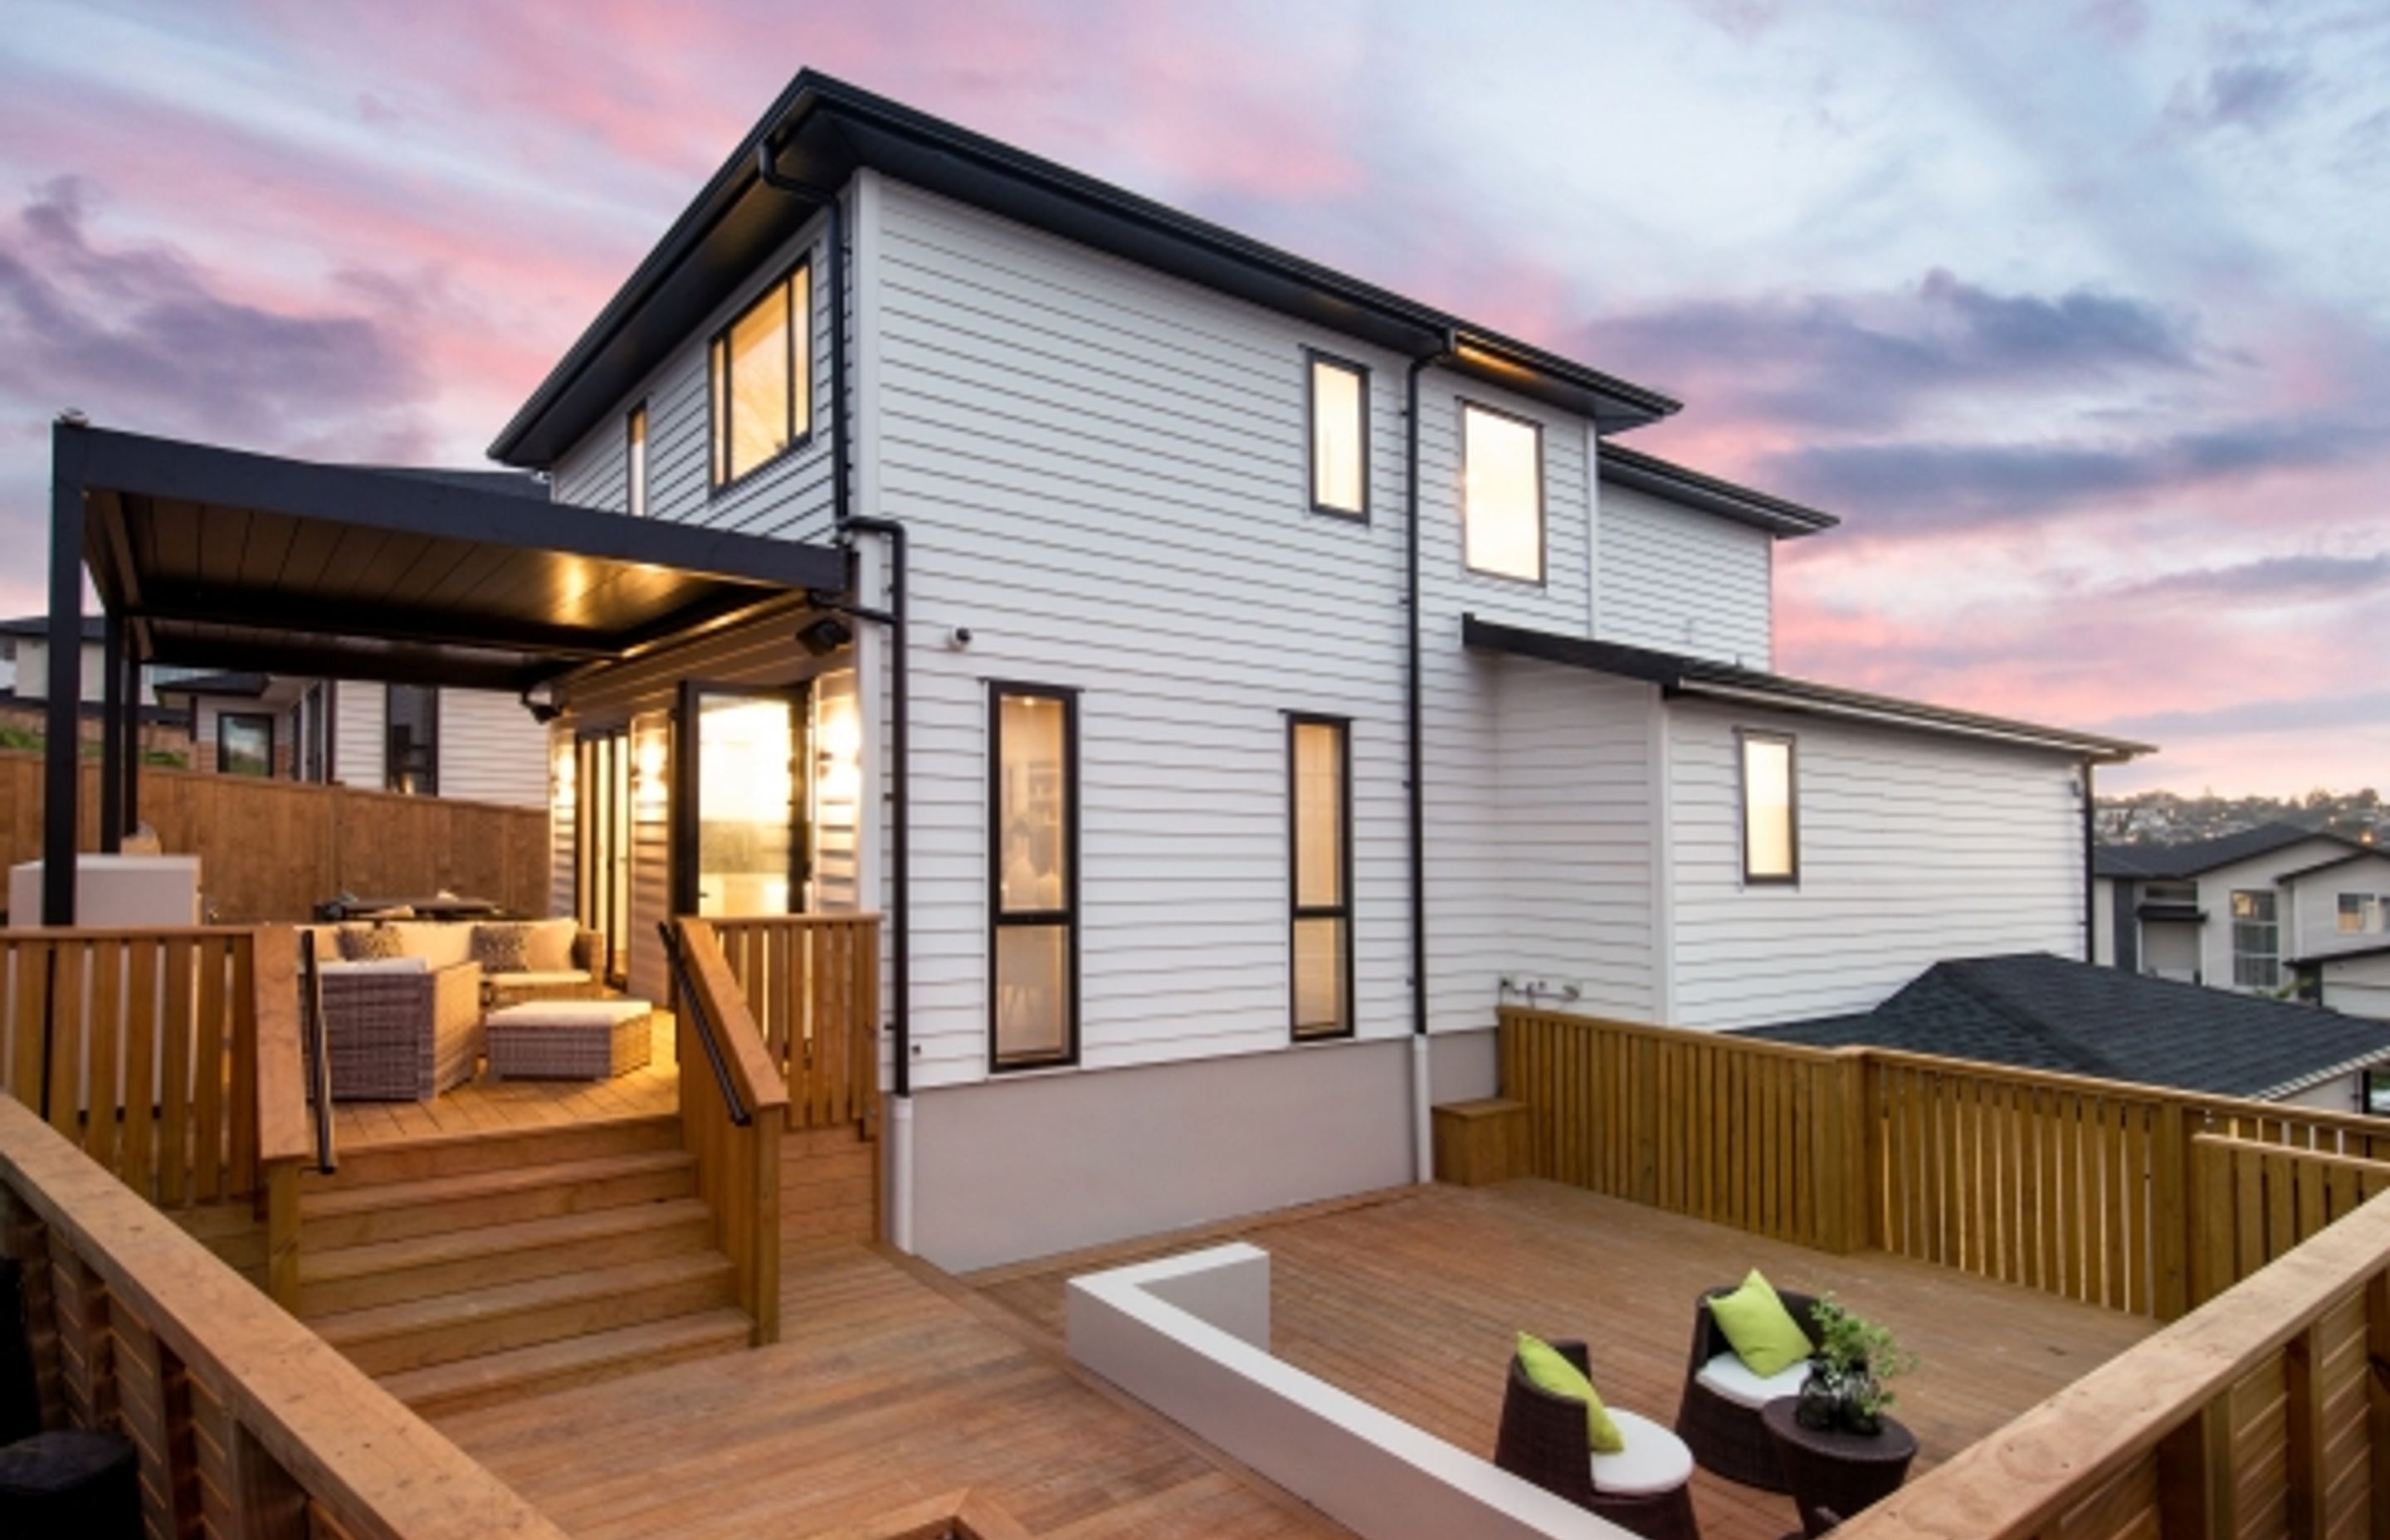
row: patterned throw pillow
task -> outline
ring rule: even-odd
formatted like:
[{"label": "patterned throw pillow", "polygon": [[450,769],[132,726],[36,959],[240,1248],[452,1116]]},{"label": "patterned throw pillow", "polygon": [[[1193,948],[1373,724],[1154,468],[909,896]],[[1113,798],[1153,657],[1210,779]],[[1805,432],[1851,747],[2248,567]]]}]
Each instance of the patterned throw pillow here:
[{"label": "patterned throw pillow", "polygon": [[470,943],[472,958],[482,966],[485,974],[505,974],[529,971],[530,926],[526,924],[503,924],[499,925],[475,925]]},{"label": "patterned throw pillow", "polygon": [[341,927],[338,932],[338,947],[341,958],[345,961],[370,961],[397,959],[404,956],[403,938],[396,930],[381,925],[352,925]]}]

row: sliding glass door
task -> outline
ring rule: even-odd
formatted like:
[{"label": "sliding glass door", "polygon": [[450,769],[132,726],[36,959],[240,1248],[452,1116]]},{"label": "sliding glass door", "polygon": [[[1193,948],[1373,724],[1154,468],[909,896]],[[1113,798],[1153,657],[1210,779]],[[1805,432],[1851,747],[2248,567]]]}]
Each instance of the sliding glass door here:
[{"label": "sliding glass door", "polygon": [[631,918],[632,838],[630,739],[625,728],[616,727],[582,734],[575,744],[576,917],[581,925],[605,935],[608,951],[606,969],[610,982],[623,983],[626,978]]},{"label": "sliding glass door", "polygon": [[711,917],[763,916],[805,912],[809,900],[808,716],[806,690],[708,687],[684,684],[676,748],[675,841],[673,858],[675,911]]}]

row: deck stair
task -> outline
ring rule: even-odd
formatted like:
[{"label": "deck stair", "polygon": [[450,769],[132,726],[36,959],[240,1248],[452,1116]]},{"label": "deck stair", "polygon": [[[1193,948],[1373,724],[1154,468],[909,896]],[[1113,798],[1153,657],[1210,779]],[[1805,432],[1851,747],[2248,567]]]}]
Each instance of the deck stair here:
[{"label": "deck stair", "polygon": [[365,1149],[342,1157],[337,1174],[307,1176],[301,1196],[300,1314],[317,1332],[416,1410],[430,1415],[484,1405],[745,1347],[752,1322],[734,1303],[730,1261],[715,1249],[713,1215],[698,1194],[695,1159],[681,1148],[680,1120],[665,1116],[463,1136]]}]

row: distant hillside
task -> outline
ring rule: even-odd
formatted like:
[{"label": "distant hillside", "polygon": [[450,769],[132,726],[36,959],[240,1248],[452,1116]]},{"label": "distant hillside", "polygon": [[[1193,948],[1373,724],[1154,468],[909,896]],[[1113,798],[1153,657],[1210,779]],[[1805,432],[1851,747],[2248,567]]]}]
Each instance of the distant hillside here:
[{"label": "distant hillside", "polygon": [[2096,807],[2098,839],[2106,843],[2175,844],[2228,834],[2268,822],[2289,821],[2354,838],[2390,843],[2390,809],[2373,788],[2338,793],[2319,789],[2301,798],[2187,796],[2165,790],[2099,799]]}]

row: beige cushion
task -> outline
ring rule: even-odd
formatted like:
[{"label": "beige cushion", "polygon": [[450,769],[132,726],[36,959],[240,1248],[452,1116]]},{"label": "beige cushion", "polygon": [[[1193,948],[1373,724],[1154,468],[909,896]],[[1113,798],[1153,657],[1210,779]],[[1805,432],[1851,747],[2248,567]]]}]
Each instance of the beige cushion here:
[{"label": "beige cushion", "polygon": [[341,960],[353,962],[380,960],[407,956],[404,936],[393,928],[373,925],[349,925],[341,928],[337,934],[337,956]]},{"label": "beige cushion", "polygon": [[533,1002],[491,1011],[486,1023],[492,1027],[520,1028],[610,1026],[647,1015],[653,1008],[648,1001],[631,999]]},{"label": "beige cushion", "polygon": [[419,974],[429,971],[427,963],[420,957],[396,957],[384,959],[358,960],[327,960],[320,965],[319,972],[327,977],[386,974]]},{"label": "beige cushion", "polygon": [[533,922],[529,926],[528,969],[536,972],[574,971],[572,948],[579,929],[577,921],[568,917]]},{"label": "beige cushion", "polygon": [[1757,1409],[1770,1400],[1797,1394],[1808,1378],[1810,1364],[1805,1358],[1771,1376],[1762,1377],[1753,1370],[1734,1353],[1730,1351],[1715,1355],[1694,1375],[1697,1383],[1736,1405]]},{"label": "beige cushion", "polygon": [[1619,1454],[1591,1454],[1591,1482],[1597,1493],[1620,1496],[1649,1496],[1675,1491],[1690,1482],[1694,1463],[1689,1447],[1671,1431],[1632,1412],[1612,1408],[1611,1413],[1625,1444]]},{"label": "beige cushion", "polygon": [[486,975],[489,982],[497,988],[512,988],[582,984],[590,982],[588,970],[566,969],[550,970],[527,970]]},{"label": "beige cushion", "polygon": [[406,956],[423,957],[430,968],[439,969],[471,960],[471,937],[474,927],[471,923],[409,920],[393,922],[392,928],[400,932]]}]

